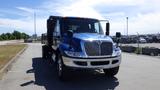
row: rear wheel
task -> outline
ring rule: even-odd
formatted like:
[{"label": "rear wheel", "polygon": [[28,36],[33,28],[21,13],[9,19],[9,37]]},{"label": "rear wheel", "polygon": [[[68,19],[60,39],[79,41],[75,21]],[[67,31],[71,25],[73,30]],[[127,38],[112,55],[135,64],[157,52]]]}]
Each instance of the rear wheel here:
[{"label": "rear wheel", "polygon": [[42,46],[42,58],[46,59],[47,58],[46,53],[46,46],[44,46],[46,45]]},{"label": "rear wheel", "polygon": [[119,66],[114,68],[108,69],[103,69],[105,73],[105,75],[111,77],[115,76],[118,72],[119,70]]},{"label": "rear wheel", "polygon": [[52,56],[53,52],[52,53],[52,48],[48,47],[47,45],[43,45],[42,48],[42,58],[46,60],[43,60],[50,66],[54,65],[53,64]]}]

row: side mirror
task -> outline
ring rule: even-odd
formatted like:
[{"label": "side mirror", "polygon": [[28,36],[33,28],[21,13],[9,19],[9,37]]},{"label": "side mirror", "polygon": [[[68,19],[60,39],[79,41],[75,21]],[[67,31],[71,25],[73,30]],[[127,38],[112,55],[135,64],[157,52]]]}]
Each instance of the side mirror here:
[{"label": "side mirror", "polygon": [[121,37],[121,33],[120,32],[116,32],[116,38],[120,38]]},{"label": "side mirror", "polygon": [[116,32],[116,37],[117,41],[116,39],[117,47],[118,47],[120,42],[121,34],[120,32]]},{"label": "side mirror", "polygon": [[73,36],[73,32],[71,31],[67,31],[67,36],[70,38],[74,37]]},{"label": "side mirror", "polygon": [[106,24],[106,35],[109,35],[110,27],[110,23],[108,21]]}]

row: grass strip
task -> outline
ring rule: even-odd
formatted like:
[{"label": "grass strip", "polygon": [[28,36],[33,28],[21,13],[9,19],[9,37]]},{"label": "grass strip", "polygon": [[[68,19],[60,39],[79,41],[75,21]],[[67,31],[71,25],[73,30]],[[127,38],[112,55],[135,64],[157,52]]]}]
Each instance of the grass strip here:
[{"label": "grass strip", "polygon": [[20,51],[27,45],[24,44],[19,44],[15,45],[0,45],[0,70],[4,65],[5,67],[5,63],[6,65],[9,61],[10,60]]}]

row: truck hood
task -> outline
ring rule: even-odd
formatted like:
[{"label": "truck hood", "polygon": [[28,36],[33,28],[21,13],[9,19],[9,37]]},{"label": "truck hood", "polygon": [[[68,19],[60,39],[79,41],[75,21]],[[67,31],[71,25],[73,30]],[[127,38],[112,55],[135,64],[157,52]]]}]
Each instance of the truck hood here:
[{"label": "truck hood", "polygon": [[88,41],[97,40],[101,40],[113,42],[111,38],[111,37],[105,35],[94,33],[74,33],[73,37],[81,40]]}]

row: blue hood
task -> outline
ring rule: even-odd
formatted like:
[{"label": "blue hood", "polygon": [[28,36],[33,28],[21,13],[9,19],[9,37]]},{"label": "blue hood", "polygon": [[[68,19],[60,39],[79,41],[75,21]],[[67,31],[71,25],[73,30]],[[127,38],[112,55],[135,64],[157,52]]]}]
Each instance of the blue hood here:
[{"label": "blue hood", "polygon": [[113,42],[111,38],[108,36],[100,34],[94,33],[74,33],[73,37],[81,40],[87,41],[90,40],[88,41],[97,40],[101,40]]}]

